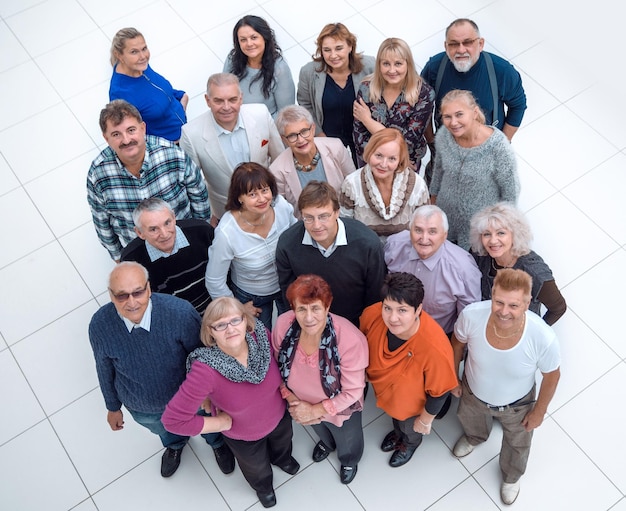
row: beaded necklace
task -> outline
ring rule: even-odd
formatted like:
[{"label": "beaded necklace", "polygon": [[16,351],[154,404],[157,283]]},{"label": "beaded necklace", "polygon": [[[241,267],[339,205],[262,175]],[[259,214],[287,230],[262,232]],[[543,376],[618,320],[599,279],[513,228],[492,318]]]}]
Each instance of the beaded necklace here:
[{"label": "beaded necklace", "polygon": [[317,165],[321,157],[319,152],[316,152],[309,165],[304,165],[300,164],[294,155],[293,159],[295,168],[299,171],[304,172],[309,172],[314,169]]}]

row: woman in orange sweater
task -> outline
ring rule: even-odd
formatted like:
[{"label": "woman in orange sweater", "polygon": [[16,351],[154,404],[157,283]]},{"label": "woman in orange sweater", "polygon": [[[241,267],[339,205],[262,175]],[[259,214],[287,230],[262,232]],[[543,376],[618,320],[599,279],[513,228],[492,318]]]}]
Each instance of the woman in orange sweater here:
[{"label": "woman in orange sweater", "polygon": [[367,375],[376,395],[377,405],[393,418],[393,430],[385,436],[380,448],[385,452],[393,452],[388,464],[395,468],[407,463],[421,443],[423,436],[431,432],[432,422],[443,407],[450,391],[459,384],[454,367],[453,354],[448,337],[432,317],[422,310],[424,290],[421,280],[409,273],[389,273],[384,281],[381,293],[383,300],[366,308],[361,317],[361,329],[367,338],[369,347],[369,365]]}]

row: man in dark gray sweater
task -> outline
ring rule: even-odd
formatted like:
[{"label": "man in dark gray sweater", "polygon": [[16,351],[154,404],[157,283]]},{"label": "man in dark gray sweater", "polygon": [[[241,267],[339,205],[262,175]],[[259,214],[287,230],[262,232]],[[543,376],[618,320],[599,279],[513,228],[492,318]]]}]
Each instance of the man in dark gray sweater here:
[{"label": "man in dark gray sweater", "polygon": [[[99,382],[108,412],[107,420],[112,430],[117,431],[123,429],[124,422],[121,408],[123,404],[135,421],[159,436],[165,449],[162,459],[161,472],[162,477],[169,477],[176,471],[180,463],[181,453],[189,438],[167,432],[161,422],[161,416],[167,404],[185,378],[185,364],[188,354],[200,345],[201,318],[192,305],[185,300],[168,295],[151,293],[147,270],[136,262],[122,262],[113,269],[109,278],[109,290],[111,302],[100,308],[94,315],[89,326],[89,336],[94,354]],[[202,435],[214,450],[217,462],[223,473],[231,473],[234,469],[234,458],[219,433]]]},{"label": "man in dark gray sweater", "polygon": [[282,233],[277,244],[276,263],[281,290],[285,293],[287,288],[300,274],[318,274],[330,285],[333,295],[330,311],[346,318],[359,327],[359,318],[365,307],[380,301],[380,292],[386,272],[382,245],[377,235],[361,222],[348,218],[339,218],[339,203],[336,191],[327,182],[311,181],[305,187],[298,198],[298,207],[303,219]]}]

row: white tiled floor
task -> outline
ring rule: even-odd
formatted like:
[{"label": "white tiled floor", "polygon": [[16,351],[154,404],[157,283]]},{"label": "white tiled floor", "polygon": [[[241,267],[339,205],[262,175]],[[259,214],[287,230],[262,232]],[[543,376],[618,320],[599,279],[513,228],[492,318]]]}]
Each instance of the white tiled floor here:
[{"label": "white tiled floor", "polygon": [[[569,312],[555,327],[562,341],[563,377],[546,421],[536,433],[529,466],[515,509],[626,510],[626,444],[620,441],[626,419],[621,392],[626,383],[626,343],[622,324],[626,258],[626,131],[620,54],[622,6],[608,0],[595,1],[592,9],[580,9],[566,0],[515,2],[511,0],[319,0],[307,3],[278,0],[240,0],[232,2],[89,0],[0,0],[0,216],[6,223],[0,261],[0,510],[96,510],[261,509],[239,471],[227,477],[220,473],[206,444],[193,438],[178,473],[168,481],[159,477],[160,443],[130,419],[121,433],[108,428],[87,337],[87,324],[92,313],[107,300],[104,281],[113,264],[95,236],[85,198],[84,179],[90,161],[104,145],[97,124],[98,112],[107,101],[109,40],[117,29],[133,25],[143,31],[152,50],[152,66],[190,94],[189,117],[204,112],[203,88],[209,74],[219,71],[231,43],[232,26],[243,13],[265,16],[274,29],[295,77],[314,49],[313,40],[325,22],[344,21],[359,37],[359,47],[372,55],[384,37],[399,36],[411,43],[418,65],[442,48],[443,28],[455,17],[470,16],[481,26],[489,50],[509,58],[523,74],[529,106],[522,128],[514,139],[523,188],[520,203],[534,225],[535,249],[549,261],[569,304]],[[501,434],[497,427],[489,441],[464,460],[456,460],[449,451],[461,431],[454,412],[440,421],[408,466],[393,470],[378,445],[390,426],[369,395],[365,416],[366,449],[356,480],[348,487],[339,484],[336,457],[315,465],[309,460],[315,437],[300,426],[295,431],[295,454],[303,468],[297,476],[275,473],[279,509],[364,509],[501,510],[497,457]]]}]

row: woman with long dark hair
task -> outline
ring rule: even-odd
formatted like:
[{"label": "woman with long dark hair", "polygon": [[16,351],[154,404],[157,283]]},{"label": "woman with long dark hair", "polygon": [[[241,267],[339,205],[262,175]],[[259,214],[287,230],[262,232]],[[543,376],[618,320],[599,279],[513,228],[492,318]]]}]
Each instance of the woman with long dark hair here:
[{"label": "woman with long dark hair", "polygon": [[268,169],[254,162],[244,162],[233,171],[226,204],[226,212],[221,218],[215,233],[215,241],[209,249],[209,262],[207,266],[205,282],[212,299],[222,296],[234,296],[246,305],[246,310],[258,317],[270,331],[274,302],[280,315],[289,308],[282,298],[275,261],[276,245],[281,234],[297,221],[293,215],[293,208],[278,192],[275,178]]},{"label": "woman with long dark hair", "polygon": [[295,104],[295,87],[290,69],[282,56],[282,52],[276,40],[275,34],[264,19],[253,15],[246,15],[237,22],[233,30],[233,47],[226,60],[223,71],[233,73],[239,78],[242,91],[244,103],[264,103],[274,118],[280,109],[286,106]]}]

